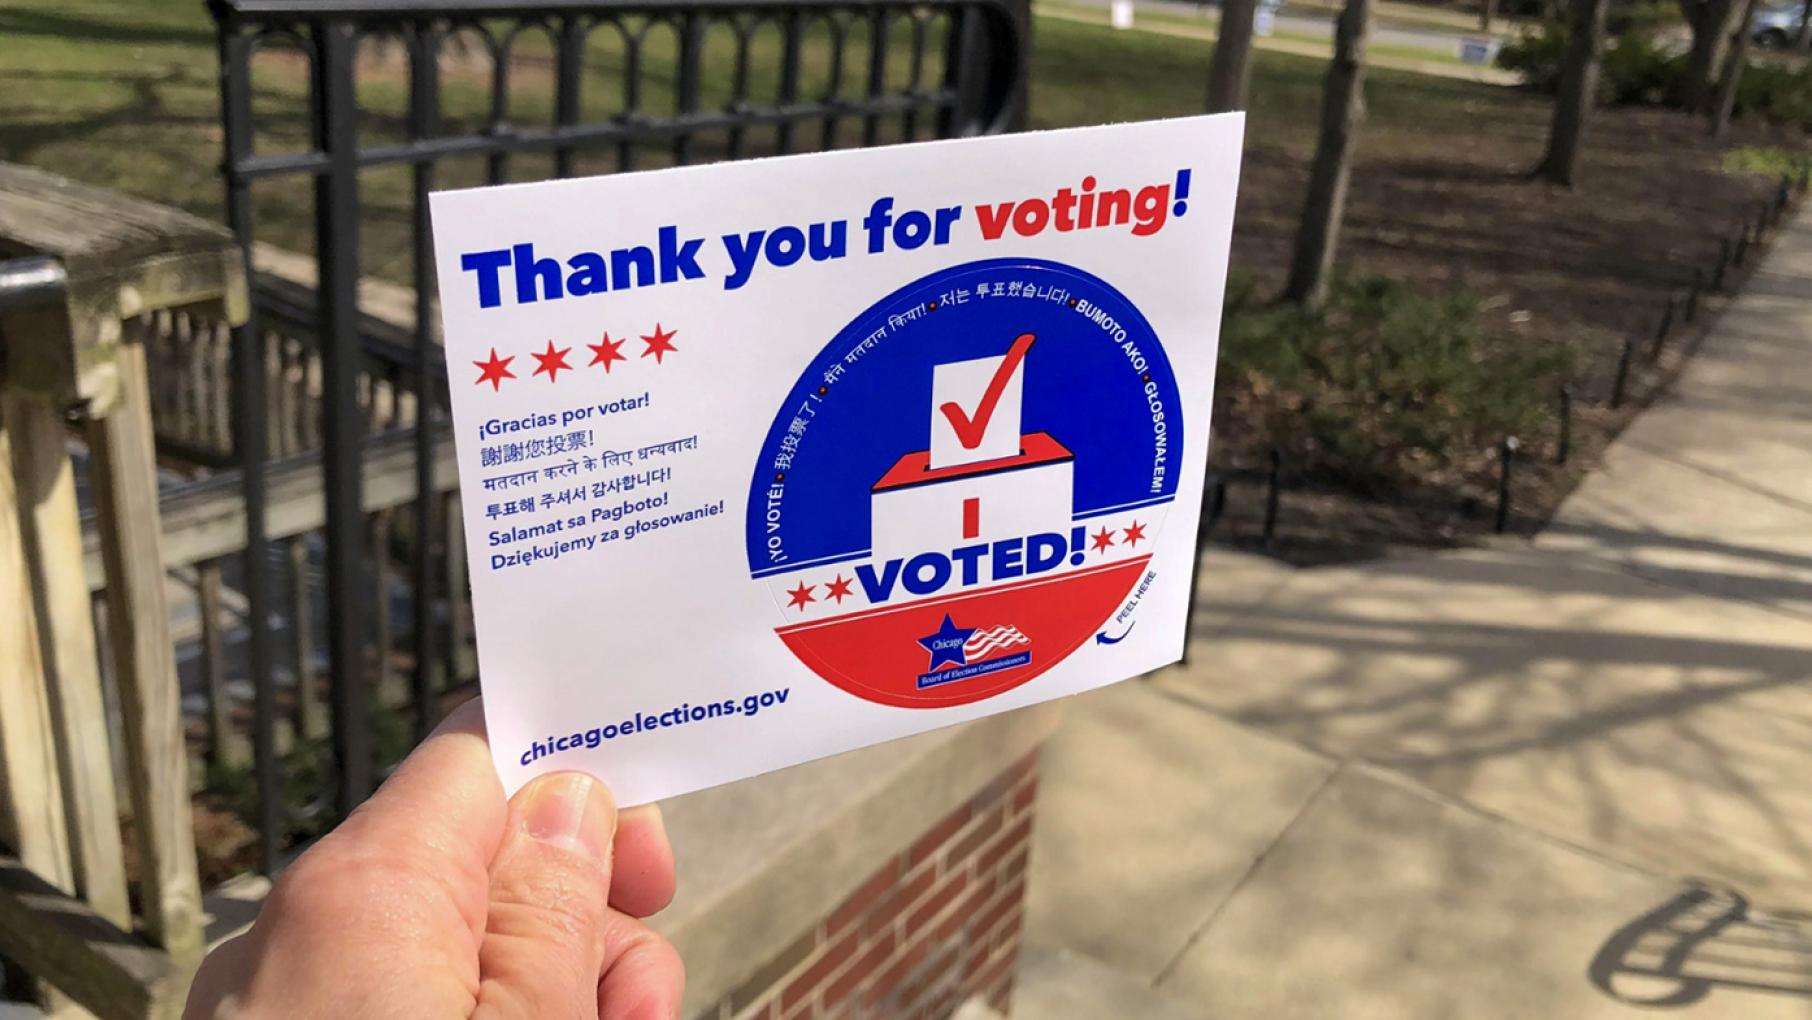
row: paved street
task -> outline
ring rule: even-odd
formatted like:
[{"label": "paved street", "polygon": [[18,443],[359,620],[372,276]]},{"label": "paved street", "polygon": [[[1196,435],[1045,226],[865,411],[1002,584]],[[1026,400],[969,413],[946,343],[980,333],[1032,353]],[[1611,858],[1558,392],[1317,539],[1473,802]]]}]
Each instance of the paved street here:
[{"label": "paved street", "polygon": [[[1458,63],[1457,57],[1461,40],[1477,34],[1459,29],[1409,24],[1394,25],[1382,18],[1374,25],[1367,66],[1500,85],[1520,84],[1520,75],[1493,66]],[[1218,9],[1174,0],[1138,0],[1132,30],[1211,42],[1218,36]],[[1332,51],[1333,20],[1310,9],[1300,13],[1278,13],[1271,35],[1254,37],[1253,45],[1257,50],[1326,59]],[[1035,9],[1039,16],[1107,26],[1109,0],[1063,0],[1041,4]]]},{"label": "paved street", "polygon": [[[1475,23],[1465,27],[1416,24],[1408,21],[1394,20],[1388,9],[1377,16],[1371,40],[1374,44],[1422,48],[1448,55],[1454,54],[1461,39],[1478,35]],[[1277,33],[1332,39],[1335,22],[1333,12],[1286,4],[1276,14],[1274,28]],[[1219,5],[1188,2],[1184,0],[1136,0],[1136,12],[1160,12],[1176,16],[1197,17],[1210,26],[1218,17]],[[1111,0],[1071,0],[1082,5],[1106,9]]]},{"label": "paved street", "polygon": [[1189,664],[1078,700],[1045,761],[1028,937],[1047,951],[1077,954],[1196,1017],[1290,1019],[1695,1018],[1812,1018],[1812,371],[1812,214],[1803,211],[1722,318],[1671,394],[1637,419],[1537,541],[1336,568],[1299,570],[1220,550],[1206,557]]}]

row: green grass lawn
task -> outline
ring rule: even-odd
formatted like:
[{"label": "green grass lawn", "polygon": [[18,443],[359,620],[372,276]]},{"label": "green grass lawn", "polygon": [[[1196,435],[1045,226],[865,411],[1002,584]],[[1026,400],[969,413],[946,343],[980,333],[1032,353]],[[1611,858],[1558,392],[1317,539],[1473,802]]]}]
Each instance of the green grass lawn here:
[{"label": "green grass lawn", "polygon": [[[1151,33],[1118,32],[1054,18],[1037,21],[1033,51],[1033,120],[1036,127],[1057,127],[1198,113],[1203,108],[1212,44]],[[1429,132],[1473,132],[1500,115],[1529,107],[1531,98],[1514,90],[1404,72],[1375,69],[1367,70],[1365,147],[1389,148]],[[1260,51],[1254,54],[1249,113],[1250,146],[1278,146],[1305,153],[1312,147],[1326,63],[1319,59]]]},{"label": "green grass lawn", "polygon": [[[0,13],[0,85],[9,100],[0,110],[0,159],[32,164],[214,217],[221,216],[223,191],[216,168],[222,153],[213,26],[199,0],[12,0]],[[1035,27],[1032,118],[1037,127],[1061,127],[1199,112],[1212,44],[1141,33],[1115,33],[1054,18],[1040,18]],[[1252,93],[1255,140],[1297,151],[1308,144],[1323,68],[1319,60],[1262,53],[1256,61]],[[1493,92],[1465,84],[1377,72],[1370,85],[1373,131],[1464,124],[1489,113]],[[408,279],[409,183],[404,168],[384,168],[363,174],[366,270],[394,279]],[[305,148],[307,137],[305,66],[297,54],[273,50],[257,64],[259,152]],[[307,251],[312,230],[311,193],[303,180],[263,184],[253,191],[261,239]],[[360,94],[368,140],[400,138],[407,95],[400,60],[361,63]],[[508,117],[516,123],[546,124],[552,117],[551,49],[547,39],[533,36],[518,46]],[[443,77],[444,109],[451,127],[475,128],[489,109],[487,59],[450,59]],[[595,33],[584,86],[585,119],[608,117],[622,111],[622,46],[611,33]],[[646,43],[640,104],[645,111],[672,109],[676,42],[670,30],[656,29]],[[706,37],[703,108],[727,102],[733,47],[727,31]],[[757,34],[751,58],[750,93],[757,98],[776,94],[780,35],[775,28]],[[807,36],[801,94],[819,94],[829,86],[828,45],[819,33]],[[857,32],[846,55],[842,88],[858,95],[866,85],[868,42]],[[485,167],[475,159],[442,163],[441,186],[481,184]],[[527,154],[513,158],[509,176],[524,181],[552,174],[548,159]],[[636,166],[660,166],[672,160],[664,145],[638,150]],[[905,59],[894,59],[887,66],[890,84],[904,85],[910,72]],[[930,38],[924,80],[936,80],[940,40]],[[723,153],[723,139],[699,139],[698,155],[709,159]],[[614,152],[582,162],[594,173],[616,169]],[[905,55],[906,27],[895,25],[889,52]],[[835,144],[856,144],[856,123],[844,123]],[[772,150],[771,136],[749,138],[750,155]],[[882,140],[902,138],[898,123],[886,122]],[[816,130],[801,132],[803,144],[816,144]]]}]

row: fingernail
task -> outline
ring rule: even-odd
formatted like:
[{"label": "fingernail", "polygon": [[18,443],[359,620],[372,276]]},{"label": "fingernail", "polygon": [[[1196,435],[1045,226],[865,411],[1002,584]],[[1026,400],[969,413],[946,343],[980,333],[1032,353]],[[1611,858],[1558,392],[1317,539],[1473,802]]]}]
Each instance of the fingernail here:
[{"label": "fingernail", "polygon": [[523,791],[519,817],[522,828],[533,839],[601,860],[609,855],[613,828],[608,804],[594,780],[580,773],[567,772],[541,777],[535,780]]}]

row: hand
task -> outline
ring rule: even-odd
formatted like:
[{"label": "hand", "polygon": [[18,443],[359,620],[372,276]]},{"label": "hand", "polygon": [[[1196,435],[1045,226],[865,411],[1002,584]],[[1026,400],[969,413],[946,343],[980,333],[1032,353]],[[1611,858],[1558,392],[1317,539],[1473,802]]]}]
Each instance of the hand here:
[{"label": "hand", "polygon": [[252,929],[211,952],[196,976],[184,1017],[427,1018],[669,1020],[678,1017],[684,980],[682,963],[672,945],[639,920],[669,903],[676,884],[672,854],[656,807],[618,812],[605,786],[577,772],[539,776],[506,803],[487,748],[477,700],[456,710],[359,809],[282,872]]}]

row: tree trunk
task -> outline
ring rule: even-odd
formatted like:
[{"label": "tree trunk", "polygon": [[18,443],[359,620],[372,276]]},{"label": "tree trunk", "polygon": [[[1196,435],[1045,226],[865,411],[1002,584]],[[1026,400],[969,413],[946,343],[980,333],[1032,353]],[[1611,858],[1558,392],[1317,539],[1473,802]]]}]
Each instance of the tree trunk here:
[{"label": "tree trunk", "polygon": [[1812,47],[1812,0],[1805,0],[1801,7],[1800,21],[1795,41],[1795,46],[1802,51]]},{"label": "tree trunk", "polygon": [[1011,131],[1024,131],[1029,125],[1029,103],[1031,84],[1030,66],[1031,62],[1033,21],[1030,0],[1008,0],[1020,33],[1020,46],[1021,58],[1016,91],[1008,124]]},{"label": "tree trunk", "polygon": [[1735,0],[1703,0],[1689,7],[1683,5],[1692,33],[1692,42],[1681,84],[1681,100],[1683,108],[1690,112],[1706,112],[1710,110],[1727,50],[1732,16],[1742,12],[1743,5]]},{"label": "tree trunk", "polygon": [[1223,0],[1209,77],[1207,110],[1211,113],[1245,109],[1247,102],[1252,43],[1257,5],[1257,0]]},{"label": "tree trunk", "polygon": [[1492,29],[1497,7],[1497,0],[1482,0],[1480,12],[1480,32],[1489,33]]},{"label": "tree trunk", "polygon": [[1604,30],[1610,0],[1574,0],[1574,17],[1555,104],[1547,150],[1534,172],[1535,176],[1555,184],[1572,186],[1585,124],[1596,97]]},{"label": "tree trunk", "polygon": [[1318,308],[1325,298],[1343,214],[1349,180],[1352,153],[1364,115],[1363,84],[1366,52],[1371,26],[1372,0],[1347,0],[1337,24],[1334,51],[1325,79],[1319,138],[1311,167],[1309,186],[1296,240],[1289,279],[1282,297],[1310,309]]},{"label": "tree trunk", "polygon": [[1747,52],[1751,34],[1749,30],[1757,0],[1748,0],[1742,6],[1744,16],[1729,41],[1728,54],[1723,71],[1719,79],[1716,97],[1710,113],[1708,133],[1713,140],[1721,143],[1725,139],[1734,108],[1737,91],[1746,63]]}]

